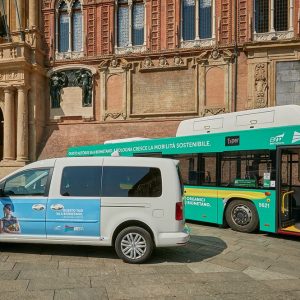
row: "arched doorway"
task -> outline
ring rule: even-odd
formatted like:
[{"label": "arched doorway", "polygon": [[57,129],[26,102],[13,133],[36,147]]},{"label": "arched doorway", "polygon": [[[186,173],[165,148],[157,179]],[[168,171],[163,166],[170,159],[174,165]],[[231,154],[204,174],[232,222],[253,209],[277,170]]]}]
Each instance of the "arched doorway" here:
[{"label": "arched doorway", "polygon": [[4,133],[4,119],[2,109],[0,109],[0,160],[3,160],[3,147],[4,135],[3,137]]}]

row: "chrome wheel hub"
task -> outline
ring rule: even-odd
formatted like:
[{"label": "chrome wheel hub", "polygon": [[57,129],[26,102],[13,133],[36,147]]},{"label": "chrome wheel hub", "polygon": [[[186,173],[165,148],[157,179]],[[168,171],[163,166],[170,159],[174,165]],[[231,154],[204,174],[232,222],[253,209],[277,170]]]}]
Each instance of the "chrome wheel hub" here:
[{"label": "chrome wheel hub", "polygon": [[130,233],[126,235],[125,235],[121,241],[121,250],[124,255],[128,258],[135,260],[140,258],[144,256],[146,252],[147,248],[146,242],[142,235],[141,235],[137,233]]}]

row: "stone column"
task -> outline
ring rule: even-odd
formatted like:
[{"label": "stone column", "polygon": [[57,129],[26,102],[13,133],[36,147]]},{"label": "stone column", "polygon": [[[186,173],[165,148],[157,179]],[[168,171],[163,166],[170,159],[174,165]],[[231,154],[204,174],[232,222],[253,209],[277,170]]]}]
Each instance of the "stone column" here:
[{"label": "stone column", "polygon": [[17,0],[18,10],[16,13],[17,13],[17,17],[16,15],[18,22],[17,20],[18,27],[17,27],[20,31],[24,29],[24,15],[25,11],[24,2],[26,1],[22,0]]},{"label": "stone column", "polygon": [[271,3],[271,8],[270,12],[271,10],[270,17],[270,32],[275,32],[275,28],[274,25],[275,27],[274,18],[274,0],[271,0],[270,5]]},{"label": "stone column", "polygon": [[289,7],[290,5],[289,20],[289,29],[287,30],[291,31],[294,31],[294,0],[290,0]]},{"label": "stone column", "polygon": [[5,88],[7,89],[4,89],[4,99],[5,103],[4,112],[4,140],[3,159],[6,160],[15,160],[16,151],[15,150],[15,115],[14,94],[14,90],[9,88]]},{"label": "stone column", "polygon": [[17,123],[17,160],[20,161],[28,161],[28,127],[28,109],[27,88],[23,86],[19,86],[21,87],[18,87],[18,102]]},{"label": "stone column", "polygon": [[131,47],[132,47],[132,30],[133,26],[132,21],[132,15],[133,5],[132,0],[129,0],[128,3],[129,20],[129,39],[128,46]]},{"label": "stone column", "polygon": [[36,27],[38,27],[37,17],[38,9],[39,9],[38,5],[37,0],[29,0],[29,28]]},{"label": "stone column", "polygon": [[195,18],[196,22],[195,33],[195,40],[199,40],[200,39],[199,26],[200,19],[199,12],[199,7],[200,5],[199,0],[196,0],[195,3]]},{"label": "stone column", "polygon": [[212,3],[212,12],[213,16],[212,27],[212,38],[215,39],[216,37],[216,4],[215,2],[217,1],[213,0]]}]

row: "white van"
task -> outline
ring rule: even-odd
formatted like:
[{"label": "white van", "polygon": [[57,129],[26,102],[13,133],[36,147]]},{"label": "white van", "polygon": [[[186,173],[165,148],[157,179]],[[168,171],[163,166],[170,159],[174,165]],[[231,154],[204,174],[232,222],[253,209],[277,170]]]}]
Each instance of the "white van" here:
[{"label": "white van", "polygon": [[1,180],[0,184],[1,202],[3,210],[3,216],[0,220],[0,242],[16,242],[77,244],[114,246],[119,257],[128,263],[142,263],[150,257],[154,247],[176,246],[186,244],[190,238],[184,227],[183,206],[182,202],[183,192],[178,173],[178,162],[170,159],[131,157],[83,157],[81,158],[61,158],[39,161],[28,165]]}]

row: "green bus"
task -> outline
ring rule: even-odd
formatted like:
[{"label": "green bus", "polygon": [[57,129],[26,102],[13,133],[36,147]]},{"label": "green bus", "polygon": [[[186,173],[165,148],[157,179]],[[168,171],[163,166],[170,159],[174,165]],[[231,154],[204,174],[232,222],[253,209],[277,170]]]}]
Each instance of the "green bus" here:
[{"label": "green bus", "polygon": [[175,137],[155,139],[136,138],[111,141],[103,144],[74,147],[69,148],[67,155],[72,157],[81,156],[107,156],[111,155],[130,156],[153,156],[171,158],[179,160],[184,188],[185,217],[189,220],[202,221],[221,225],[228,224],[232,229],[243,232],[252,232],[258,229],[267,232],[300,235],[300,106],[291,105],[274,107],[244,111],[181,121]]}]

